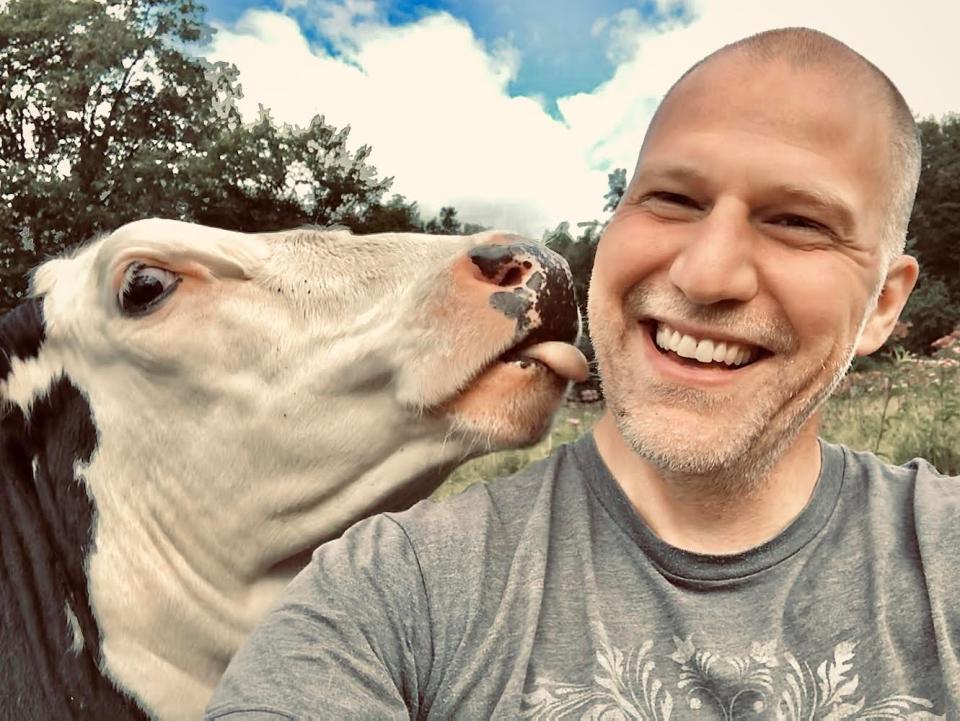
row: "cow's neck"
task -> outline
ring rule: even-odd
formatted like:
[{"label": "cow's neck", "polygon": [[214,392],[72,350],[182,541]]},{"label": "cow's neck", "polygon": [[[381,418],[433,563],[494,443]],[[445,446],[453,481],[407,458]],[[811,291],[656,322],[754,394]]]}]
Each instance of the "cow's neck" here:
[{"label": "cow's neck", "polygon": [[[89,564],[92,602],[103,632],[103,651],[112,674],[133,688],[162,716],[191,706],[199,713],[233,653],[319,543],[340,534],[351,520],[378,511],[404,507],[436,486],[450,466],[462,459],[463,449],[437,428],[426,430],[418,423],[419,436],[412,436],[412,425],[390,418],[379,424],[379,434],[367,428],[357,437],[377,439],[355,447],[324,448],[320,440],[308,441],[291,428],[267,451],[262,434],[258,443],[256,419],[248,419],[252,434],[230,449],[206,443],[198,436],[179,446],[180,452],[168,458],[155,458],[157,449],[135,448],[135,435],[105,429],[97,452],[82,474],[100,510],[95,549]],[[117,579],[138,579],[132,587],[118,588]],[[310,458],[304,457],[303,448],[312,448]]]}]

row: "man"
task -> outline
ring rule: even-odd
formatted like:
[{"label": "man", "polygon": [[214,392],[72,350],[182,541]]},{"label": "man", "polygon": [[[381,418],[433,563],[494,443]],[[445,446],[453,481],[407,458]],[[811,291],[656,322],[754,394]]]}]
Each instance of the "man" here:
[{"label": "man", "polygon": [[960,718],[960,657],[958,484],[919,460],[899,468],[817,439],[817,411],[856,356],[878,350],[891,331],[917,277],[917,263],[901,253],[920,166],[916,126],[899,92],[882,73],[840,42],[811,30],[792,29],[761,34],[722,49],[692,68],[667,94],[648,130],[633,179],[600,242],[590,292],[588,316],[609,409],[592,433],[507,481],[480,486],[444,504],[422,503],[407,513],[371,519],[320,551],[229,669],[208,711],[208,718],[309,718],[912,719]]}]

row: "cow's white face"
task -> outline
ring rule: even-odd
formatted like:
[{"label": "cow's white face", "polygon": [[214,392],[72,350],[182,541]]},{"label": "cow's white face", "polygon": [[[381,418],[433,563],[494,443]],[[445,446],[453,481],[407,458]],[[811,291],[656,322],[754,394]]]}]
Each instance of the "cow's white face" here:
[{"label": "cow's white face", "polygon": [[95,507],[94,550],[87,562],[91,606],[100,627],[106,670],[163,717],[196,716],[234,649],[313,547],[372,511],[402,507],[430,492],[450,467],[478,452],[533,442],[543,434],[569,380],[586,374],[584,359],[569,345],[578,331],[568,272],[557,257],[528,241],[493,233],[461,238],[389,234],[363,237],[307,230],[251,236],[160,219],[131,223],[72,256],[42,265],[34,277],[35,292],[42,295],[46,334],[37,357],[14,359],[0,394],[26,413],[60,373],[76,386],[88,402],[98,440],[91,458],[76,469]]}]

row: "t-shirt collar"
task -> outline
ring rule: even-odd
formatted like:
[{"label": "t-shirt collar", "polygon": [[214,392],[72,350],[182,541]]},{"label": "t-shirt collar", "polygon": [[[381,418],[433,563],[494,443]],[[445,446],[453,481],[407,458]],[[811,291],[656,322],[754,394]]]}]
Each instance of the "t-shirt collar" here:
[{"label": "t-shirt collar", "polygon": [[713,555],[690,552],[668,544],[653,533],[631,504],[599,454],[592,433],[587,433],[573,444],[574,454],[595,497],[609,515],[663,573],[680,581],[706,582],[710,584],[744,578],[775,566],[799,551],[823,529],[836,507],[841,490],[845,464],[844,454],[839,447],[820,440],[821,466],[817,484],[807,505],[788,527],[772,539],[754,548],[736,554]]}]

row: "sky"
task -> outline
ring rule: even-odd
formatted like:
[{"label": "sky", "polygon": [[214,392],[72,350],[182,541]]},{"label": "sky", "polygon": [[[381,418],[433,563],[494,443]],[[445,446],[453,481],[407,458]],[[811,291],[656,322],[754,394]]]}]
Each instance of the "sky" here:
[{"label": "sky", "polygon": [[908,3],[871,0],[633,0],[428,0],[208,0],[207,20],[216,31],[202,55],[236,64],[244,95],[237,103],[246,120],[255,120],[264,105],[275,120],[304,126],[318,113],[338,127],[351,126],[350,144],[372,146],[371,161],[381,175],[395,178],[391,191],[417,201],[425,218],[436,214],[441,206],[456,206],[461,220],[538,237],[561,222],[575,223],[602,218],[608,173],[617,168],[632,170],[648,121],[665,91],[692,63],[727,43],[768,28],[803,25],[828,32],[868,58],[895,82],[918,118],[937,117],[960,110],[956,31],[960,24],[960,3],[955,0],[914,0]]}]

